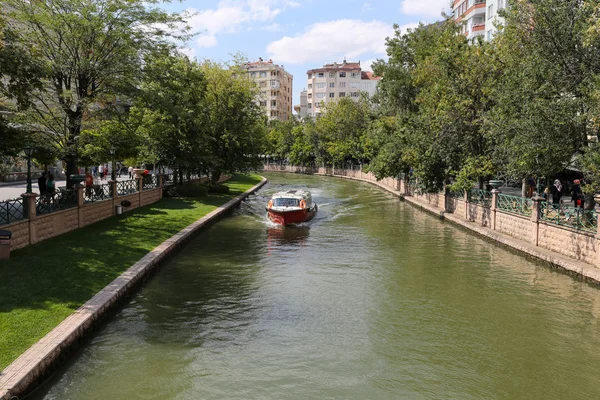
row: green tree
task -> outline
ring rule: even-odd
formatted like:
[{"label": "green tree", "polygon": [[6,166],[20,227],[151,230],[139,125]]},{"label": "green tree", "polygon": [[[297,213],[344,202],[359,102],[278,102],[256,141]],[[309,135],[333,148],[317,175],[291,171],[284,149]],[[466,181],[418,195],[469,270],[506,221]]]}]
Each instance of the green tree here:
[{"label": "green tree", "polygon": [[167,13],[156,7],[158,0],[54,0],[40,1],[4,0],[2,9],[12,45],[18,52],[32,59],[43,70],[46,80],[43,88],[33,93],[32,111],[27,117],[28,122],[45,128],[40,130],[48,142],[60,149],[61,155],[66,163],[67,176],[77,172],[78,145],[77,140],[87,119],[91,117],[95,110],[105,105],[115,104],[118,98],[122,99],[135,88],[139,78],[145,52],[163,45],[170,45],[170,40],[181,36],[182,32],[176,28],[183,22],[181,16]]},{"label": "green tree", "polygon": [[222,173],[233,173],[237,171],[245,171],[259,166],[261,162],[260,155],[266,144],[266,118],[263,111],[256,102],[258,90],[255,84],[251,80],[247,79],[237,63],[230,65],[224,65],[206,60],[201,66],[203,72],[206,78],[206,91],[203,99],[202,120],[203,133],[206,141],[203,145],[206,150],[206,167],[210,174],[211,180],[215,185]]}]

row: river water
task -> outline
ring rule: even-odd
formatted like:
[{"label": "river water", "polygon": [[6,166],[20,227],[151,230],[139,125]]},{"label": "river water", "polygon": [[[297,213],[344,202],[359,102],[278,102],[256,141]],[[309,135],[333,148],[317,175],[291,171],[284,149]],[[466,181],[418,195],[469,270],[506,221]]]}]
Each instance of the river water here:
[{"label": "river water", "polygon": [[[340,179],[286,174],[266,174],[270,183],[236,211],[201,234],[165,265],[114,315],[88,339],[72,360],[29,398],[36,399],[534,399],[600,399],[600,290],[493,244],[416,209],[374,186]],[[280,228],[265,220],[264,206],[273,192],[291,188],[308,188],[319,205],[318,217],[304,226]]]}]

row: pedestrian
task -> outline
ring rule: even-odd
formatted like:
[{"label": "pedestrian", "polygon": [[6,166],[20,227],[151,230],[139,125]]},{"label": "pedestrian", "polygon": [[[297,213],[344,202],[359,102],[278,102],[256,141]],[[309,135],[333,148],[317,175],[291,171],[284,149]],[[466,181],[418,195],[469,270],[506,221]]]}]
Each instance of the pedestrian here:
[{"label": "pedestrian", "polygon": [[555,179],[553,184],[550,189],[551,190],[552,198],[552,203],[555,205],[560,205],[561,198],[563,194],[563,189],[561,181],[559,179]]},{"label": "pedestrian", "polygon": [[583,209],[584,205],[583,193],[580,184],[581,186],[581,180],[578,179],[574,180],[573,185],[571,191],[572,198],[570,199],[574,202],[574,207],[579,207]]},{"label": "pedestrian", "polygon": [[46,171],[44,171],[38,179],[38,186],[40,194],[40,195],[44,195],[46,192],[46,184],[47,180],[46,175]]},{"label": "pedestrian", "polygon": [[94,178],[90,172],[87,172],[86,174],[85,183],[86,193],[87,197],[91,197],[92,193],[92,189],[94,184]]},{"label": "pedestrian", "polygon": [[46,194],[50,195],[54,195],[55,193],[55,184],[54,175],[52,174],[51,173],[48,177],[46,184]]},{"label": "pedestrian", "polygon": [[99,177],[101,180],[104,180],[104,169],[103,165],[99,165],[98,167],[98,171]]},{"label": "pedestrian", "polygon": [[104,167],[104,180],[106,180],[108,173],[108,164],[105,164]]},{"label": "pedestrian", "polygon": [[121,171],[122,167],[120,163],[117,163],[117,177],[119,177],[120,179],[121,175]]},{"label": "pedestrian", "polygon": [[532,177],[531,176],[528,180],[528,193],[527,197],[532,198],[533,196],[536,184],[535,179]]},{"label": "pedestrian", "polygon": [[131,165],[128,169],[129,174],[129,178],[132,179],[133,179],[133,171],[134,169]]}]

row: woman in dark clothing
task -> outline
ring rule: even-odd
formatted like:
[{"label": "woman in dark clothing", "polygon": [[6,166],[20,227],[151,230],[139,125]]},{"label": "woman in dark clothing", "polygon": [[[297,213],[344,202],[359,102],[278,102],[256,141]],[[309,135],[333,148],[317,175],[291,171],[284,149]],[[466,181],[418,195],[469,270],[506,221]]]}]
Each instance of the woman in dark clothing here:
[{"label": "woman in dark clothing", "polygon": [[46,172],[44,171],[38,179],[38,186],[40,193],[40,195],[44,195],[46,192],[46,184],[47,180],[46,176]]},{"label": "woman in dark clothing", "polygon": [[581,183],[579,179],[575,179],[577,180],[574,180],[571,192],[572,196],[571,200],[573,201],[575,207],[578,207],[583,208],[584,206],[583,193],[580,185]]},{"label": "woman in dark clothing", "polygon": [[50,195],[51,195],[55,194],[55,190],[56,190],[55,186],[54,175],[52,174],[50,174],[46,183],[47,188],[46,193]]},{"label": "woman in dark clothing", "polygon": [[562,184],[559,179],[555,179],[554,183],[553,184],[550,189],[552,196],[552,203],[559,206],[561,198],[563,194],[563,189]]}]

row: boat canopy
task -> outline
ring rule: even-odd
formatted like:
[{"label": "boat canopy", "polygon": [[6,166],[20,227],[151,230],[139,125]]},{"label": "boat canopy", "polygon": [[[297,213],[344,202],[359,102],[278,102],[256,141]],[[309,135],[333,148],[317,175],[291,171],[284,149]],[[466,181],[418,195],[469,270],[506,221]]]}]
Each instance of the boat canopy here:
[{"label": "boat canopy", "polygon": [[308,207],[312,207],[312,199],[310,191],[300,190],[287,190],[289,191],[280,192],[276,193],[272,196],[273,206],[278,207],[298,207],[301,200],[305,200]]}]

